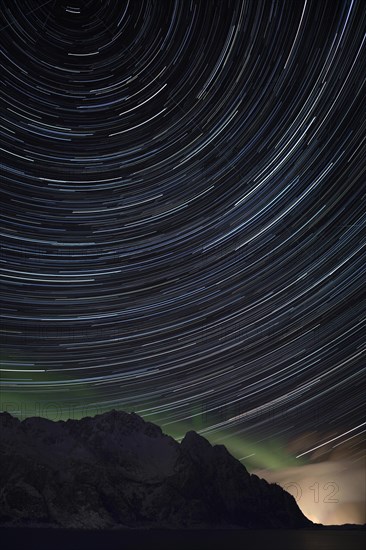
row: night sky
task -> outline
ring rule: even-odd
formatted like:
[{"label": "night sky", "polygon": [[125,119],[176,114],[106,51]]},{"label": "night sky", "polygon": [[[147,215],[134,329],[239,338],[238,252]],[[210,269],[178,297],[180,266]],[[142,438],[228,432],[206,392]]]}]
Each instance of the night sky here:
[{"label": "night sky", "polygon": [[364,212],[365,152],[365,52],[366,6],[365,1],[118,0],[7,0],[3,2],[1,30],[2,56],[2,263],[3,318],[1,409],[23,417],[38,414],[55,419],[89,415],[115,408],[139,413],[179,439],[192,427],[213,441],[223,443],[251,469],[273,472],[325,467],[324,482],[338,484],[340,505],[363,500],[355,491],[347,498],[344,475],[355,474],[354,488],[364,480],[364,335],[362,283],[365,272]]}]

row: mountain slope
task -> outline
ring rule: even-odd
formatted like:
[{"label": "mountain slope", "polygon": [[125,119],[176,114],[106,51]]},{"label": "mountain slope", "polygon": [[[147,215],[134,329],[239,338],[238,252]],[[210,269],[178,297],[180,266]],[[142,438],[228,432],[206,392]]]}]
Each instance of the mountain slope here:
[{"label": "mountain slope", "polygon": [[224,446],[211,444],[195,432],[188,432],[181,444],[163,433],[159,427],[144,420],[135,414],[112,411],[92,418],[54,422],[41,418],[29,418],[21,422],[7,413],[0,413],[0,523],[14,525],[46,525],[70,528],[152,527],[169,528],[220,526],[295,528],[311,525],[299,509],[293,497],[277,485],[268,483],[254,475],[250,475],[242,464],[230,455]]}]

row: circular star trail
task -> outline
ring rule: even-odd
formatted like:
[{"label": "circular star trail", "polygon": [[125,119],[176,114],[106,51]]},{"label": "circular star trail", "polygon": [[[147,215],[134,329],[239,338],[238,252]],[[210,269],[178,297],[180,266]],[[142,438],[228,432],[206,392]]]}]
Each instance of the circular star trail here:
[{"label": "circular star trail", "polygon": [[[362,1],[152,1],[8,0],[3,4],[1,34],[2,48],[2,265],[3,289],[2,404],[51,402],[65,411],[68,407],[135,410],[167,428],[192,424],[208,435],[290,439],[321,427],[339,442],[358,442],[364,426],[362,412],[363,341],[364,211],[364,98],[366,7]],[[328,441],[320,433],[311,446],[299,445],[299,457]],[[357,458],[362,450],[358,443],[349,450]]]}]

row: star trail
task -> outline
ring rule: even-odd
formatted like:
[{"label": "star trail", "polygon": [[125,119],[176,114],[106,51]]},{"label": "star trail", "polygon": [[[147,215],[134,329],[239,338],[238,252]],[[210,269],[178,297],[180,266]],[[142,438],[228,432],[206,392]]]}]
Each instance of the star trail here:
[{"label": "star trail", "polygon": [[365,152],[365,48],[366,10],[364,1],[144,0],[139,1],[7,0],[3,3],[1,28],[2,60],[2,331],[1,409],[28,416],[43,404],[49,413],[71,416],[112,409],[134,410],[179,437],[191,426],[213,440],[227,443],[247,464],[258,467],[298,465],[320,453],[331,457],[335,446],[356,463],[363,457],[364,411],[364,318],[363,279],[365,272],[364,212]]}]

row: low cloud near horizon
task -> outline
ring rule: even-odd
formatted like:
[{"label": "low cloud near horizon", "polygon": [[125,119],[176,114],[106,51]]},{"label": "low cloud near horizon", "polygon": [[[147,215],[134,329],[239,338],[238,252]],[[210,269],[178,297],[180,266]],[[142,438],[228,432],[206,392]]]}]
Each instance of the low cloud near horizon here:
[{"label": "low cloud near horizon", "polygon": [[264,469],[251,471],[271,483],[277,483],[294,496],[300,508],[307,517],[316,523],[321,523],[325,525],[335,525],[348,523],[355,524],[366,524],[366,485],[365,466],[362,460],[356,462],[327,460],[322,462],[295,467],[273,470]]}]

